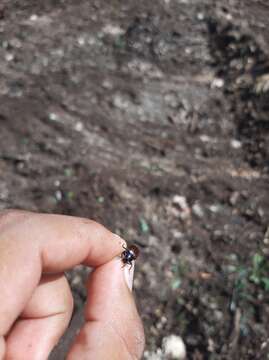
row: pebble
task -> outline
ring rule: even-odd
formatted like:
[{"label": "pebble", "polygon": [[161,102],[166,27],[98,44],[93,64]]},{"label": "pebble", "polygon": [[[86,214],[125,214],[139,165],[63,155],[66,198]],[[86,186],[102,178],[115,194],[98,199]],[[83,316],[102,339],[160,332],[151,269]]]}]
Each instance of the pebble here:
[{"label": "pebble", "polygon": [[205,17],[204,13],[200,12],[197,14],[197,19],[201,21],[205,19]]},{"label": "pebble", "polygon": [[204,211],[200,204],[197,202],[192,206],[192,210],[193,214],[199,218],[205,217],[204,216]]},{"label": "pebble", "polygon": [[22,44],[20,40],[16,38],[12,38],[14,39],[9,40],[9,43],[11,47],[16,48],[21,48],[22,46]]},{"label": "pebble", "polygon": [[200,140],[205,143],[215,143],[217,142],[216,139],[213,138],[205,134],[204,134],[200,136]]},{"label": "pebble", "polygon": [[186,198],[186,197],[178,195],[175,195],[172,200],[172,201],[174,205],[178,205],[182,210],[189,208]]},{"label": "pebble", "polygon": [[231,205],[234,205],[232,206],[236,205],[237,202],[240,196],[240,193],[238,192],[233,192],[232,195],[231,195],[229,200]]},{"label": "pebble", "polygon": [[60,180],[55,180],[54,182],[54,186],[57,187],[59,187],[61,184]]},{"label": "pebble", "polygon": [[84,46],[86,44],[86,40],[84,36],[79,36],[77,40],[77,42],[80,46]]},{"label": "pebble", "polygon": [[163,351],[166,356],[170,356],[172,359],[183,360],[186,358],[186,348],[182,338],[176,335],[169,335],[163,339]]},{"label": "pebble", "polygon": [[6,61],[9,62],[14,60],[14,55],[11,53],[6,53],[5,58]]},{"label": "pebble", "polygon": [[48,118],[49,116],[49,120],[54,121],[59,121],[59,118],[57,114],[52,112],[50,114],[49,112]]},{"label": "pebble", "polygon": [[58,202],[62,200],[63,196],[61,191],[59,190],[58,189],[55,193],[55,197]]},{"label": "pebble", "polygon": [[81,284],[82,283],[82,279],[80,275],[75,275],[73,279],[72,278],[72,283],[73,287],[75,285]]},{"label": "pebble", "polygon": [[108,24],[106,25],[105,26],[102,31],[106,34],[108,34],[114,36],[119,36],[124,34],[125,32],[126,31],[118,26],[112,25],[113,24]]},{"label": "pebble", "polygon": [[171,231],[172,235],[175,239],[182,239],[184,237],[184,233],[183,233],[176,229],[172,229]]},{"label": "pebble", "polygon": [[30,21],[37,21],[38,20],[38,16],[36,14],[32,14],[30,17]]},{"label": "pebble", "polygon": [[180,210],[179,216],[183,221],[190,219],[191,213],[191,211],[186,199],[184,196],[176,195],[175,195],[172,200],[173,205],[175,205],[179,207],[181,211]]},{"label": "pebble", "polygon": [[107,79],[103,81],[102,86],[104,88],[109,90],[113,89],[113,85],[112,82],[109,82],[111,81]]},{"label": "pebble", "polygon": [[222,311],[218,310],[215,310],[214,312],[214,316],[217,322],[218,320],[218,322],[222,320],[223,320],[223,315]]},{"label": "pebble", "polygon": [[230,142],[231,147],[235,149],[240,149],[242,147],[242,143],[238,140],[234,139],[233,138]]},{"label": "pebble", "polygon": [[119,109],[124,110],[128,108],[129,104],[130,103],[126,100],[128,99],[123,98],[121,95],[117,94],[114,96],[113,103],[114,107],[118,108]]},{"label": "pebble", "polygon": [[220,212],[221,208],[221,206],[217,204],[212,204],[214,205],[209,206],[209,210],[213,213],[217,213]]},{"label": "pebble", "polygon": [[222,88],[224,85],[224,80],[220,78],[216,78],[212,81],[211,86],[213,88]]},{"label": "pebble", "polygon": [[269,226],[265,234],[264,239],[263,241],[265,245],[269,245]]},{"label": "pebble", "polygon": [[164,99],[165,103],[172,108],[176,109],[179,105],[179,102],[177,98],[176,94],[172,93],[167,93],[166,95],[165,93]]},{"label": "pebble", "polygon": [[84,127],[82,122],[77,122],[74,127],[74,130],[78,132],[84,131],[83,130]]},{"label": "pebble", "polygon": [[145,359],[150,360],[163,360],[163,356],[162,351],[161,349],[157,349],[157,351],[155,352],[151,352],[145,351],[144,355]]}]

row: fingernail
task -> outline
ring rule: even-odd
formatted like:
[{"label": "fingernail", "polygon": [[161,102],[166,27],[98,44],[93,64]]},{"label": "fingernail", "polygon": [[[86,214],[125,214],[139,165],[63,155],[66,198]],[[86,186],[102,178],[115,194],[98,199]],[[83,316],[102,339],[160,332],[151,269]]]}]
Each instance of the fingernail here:
[{"label": "fingernail", "polygon": [[124,266],[124,275],[125,281],[127,285],[128,289],[129,288],[131,292],[133,287],[134,270],[135,265],[134,262],[133,262],[131,266],[127,265]]}]

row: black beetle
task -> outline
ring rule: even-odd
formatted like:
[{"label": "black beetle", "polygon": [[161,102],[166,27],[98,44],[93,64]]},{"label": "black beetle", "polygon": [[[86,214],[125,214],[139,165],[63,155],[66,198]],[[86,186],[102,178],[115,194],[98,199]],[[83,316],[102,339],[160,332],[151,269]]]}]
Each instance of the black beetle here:
[{"label": "black beetle", "polygon": [[135,245],[131,245],[127,247],[123,246],[124,251],[122,252],[121,257],[122,261],[125,267],[126,263],[127,264],[132,266],[132,262],[138,257],[140,252],[138,247]]}]

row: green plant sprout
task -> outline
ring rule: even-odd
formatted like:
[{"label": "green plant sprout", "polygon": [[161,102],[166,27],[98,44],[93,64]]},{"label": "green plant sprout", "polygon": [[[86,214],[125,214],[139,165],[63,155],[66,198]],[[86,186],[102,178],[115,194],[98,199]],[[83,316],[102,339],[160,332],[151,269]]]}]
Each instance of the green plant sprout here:
[{"label": "green plant sprout", "polygon": [[267,291],[269,291],[269,264],[267,259],[263,256],[257,253],[253,256],[252,262],[252,266],[251,271],[249,278],[249,280],[259,286],[261,286]]}]

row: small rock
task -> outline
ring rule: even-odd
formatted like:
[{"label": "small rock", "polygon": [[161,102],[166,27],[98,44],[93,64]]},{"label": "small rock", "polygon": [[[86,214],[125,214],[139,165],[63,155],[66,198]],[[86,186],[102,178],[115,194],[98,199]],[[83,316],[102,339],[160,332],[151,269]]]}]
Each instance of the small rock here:
[{"label": "small rock", "polygon": [[118,94],[117,93],[114,97],[113,102],[114,107],[118,108],[119,109],[124,110],[128,108],[129,104],[128,100],[120,95]]},{"label": "small rock", "polygon": [[157,247],[158,247],[158,246],[160,242],[160,240],[155,236],[151,235],[151,237],[150,235],[147,241],[148,243],[147,245],[151,246],[150,247],[150,248]]},{"label": "small rock", "polygon": [[223,315],[222,311],[218,310],[215,310],[214,312],[214,316],[217,321],[219,322],[223,320]]},{"label": "small rock", "polygon": [[7,54],[6,52],[5,58],[7,62],[10,62],[14,60],[14,55],[12,53],[8,52]]},{"label": "small rock", "polygon": [[255,86],[255,90],[257,94],[265,93],[269,91],[269,74],[265,74],[258,78]]},{"label": "small rock", "polygon": [[80,275],[75,275],[73,279],[72,278],[72,283],[73,287],[75,285],[81,284],[82,283],[82,279]]},{"label": "small rock", "polygon": [[9,196],[9,191],[6,183],[0,183],[0,200],[7,200]]},{"label": "small rock", "polygon": [[213,88],[222,88],[224,85],[224,80],[220,78],[216,78],[212,81],[211,86]]},{"label": "small rock", "polygon": [[63,196],[62,197],[62,192],[59,190],[58,189],[55,193],[55,197],[58,202],[62,200]]},{"label": "small rock", "polygon": [[208,341],[208,351],[210,352],[214,352],[215,350],[215,344],[213,340],[214,339],[209,338]]},{"label": "small rock", "polygon": [[201,21],[205,19],[205,17],[204,13],[200,12],[197,14],[197,19]]},{"label": "small rock", "polygon": [[61,184],[60,180],[55,180],[54,182],[54,186],[57,187],[59,187]]},{"label": "small rock", "polygon": [[100,204],[104,203],[105,200],[103,196],[99,196],[97,199],[97,202]]},{"label": "small rock", "polygon": [[263,241],[265,245],[269,245],[269,226],[265,234],[265,236]]},{"label": "small rock", "polygon": [[192,53],[192,49],[190,47],[186,47],[184,50],[187,55],[190,55]]},{"label": "small rock", "polygon": [[204,216],[204,211],[200,204],[197,201],[192,207],[192,211],[195,216],[199,218],[205,217]]},{"label": "small rock", "polygon": [[150,360],[163,360],[162,352],[161,349],[157,349],[157,351],[155,352],[151,352],[145,351],[144,355],[145,359]]},{"label": "small rock", "polygon": [[215,143],[216,141],[215,139],[205,134],[203,134],[200,136],[200,140],[205,143]]},{"label": "small rock", "polygon": [[234,205],[232,206],[236,205],[237,201],[238,202],[240,195],[240,193],[238,192],[233,192],[231,195],[229,200],[231,205]]},{"label": "small rock", "polygon": [[75,131],[80,132],[83,130],[84,126],[82,122],[77,122],[74,127]]},{"label": "small rock", "polygon": [[124,29],[123,29],[118,26],[112,25],[113,24],[108,24],[101,30],[106,34],[108,34],[112,36],[119,36],[124,34],[125,33]]},{"label": "small rock", "polygon": [[234,139],[233,138],[230,142],[231,147],[235,149],[240,149],[242,147],[242,143],[238,140]]},{"label": "small rock", "polygon": [[113,89],[113,84],[109,81],[111,80],[105,79],[107,80],[104,80],[102,84],[103,88],[110,90]]},{"label": "small rock", "polygon": [[175,195],[172,200],[173,204],[176,205],[177,205],[183,210],[187,208],[189,208],[186,198],[186,197],[178,195]]},{"label": "small rock", "polygon": [[48,16],[47,15],[39,16],[36,14],[32,14],[29,18],[30,23],[34,23],[36,25],[46,25],[50,24],[51,20],[52,19]]},{"label": "small rock", "polygon": [[176,109],[178,107],[179,103],[179,102],[177,98],[176,94],[172,93],[167,93],[166,95],[165,93],[164,99],[165,103],[172,108]]},{"label": "small rock", "polygon": [[186,348],[184,343],[181,337],[175,335],[171,335],[169,336],[164,338],[163,341],[163,350],[164,354],[171,357],[172,359],[183,360],[186,358]]},{"label": "small rock", "polygon": [[84,46],[86,44],[86,40],[84,36],[79,36],[77,40],[77,42],[80,46]]},{"label": "small rock", "polygon": [[54,121],[59,121],[59,117],[58,114],[51,112],[48,117],[49,117],[49,120]]},{"label": "small rock", "polygon": [[209,210],[213,213],[217,213],[221,211],[221,206],[217,204],[211,204],[213,205],[209,206]]},{"label": "small rock", "polygon": [[238,255],[234,253],[232,253],[227,256],[228,260],[235,262],[239,261],[238,260]]},{"label": "small rock", "polygon": [[175,195],[172,200],[173,205],[175,205],[179,207],[181,211],[180,212],[179,217],[180,215],[181,220],[189,220],[191,215],[191,211],[186,199],[184,196]]},{"label": "small rock", "polygon": [[20,40],[16,38],[13,38],[12,40],[11,38],[9,42],[11,47],[16,48],[21,48],[22,46],[22,44]]},{"label": "small rock", "polygon": [[171,231],[172,235],[175,239],[182,239],[184,235],[183,233],[176,229],[172,229]]},{"label": "small rock", "polygon": [[38,15],[34,14],[33,13],[30,17],[30,21],[37,21],[38,19]]}]

